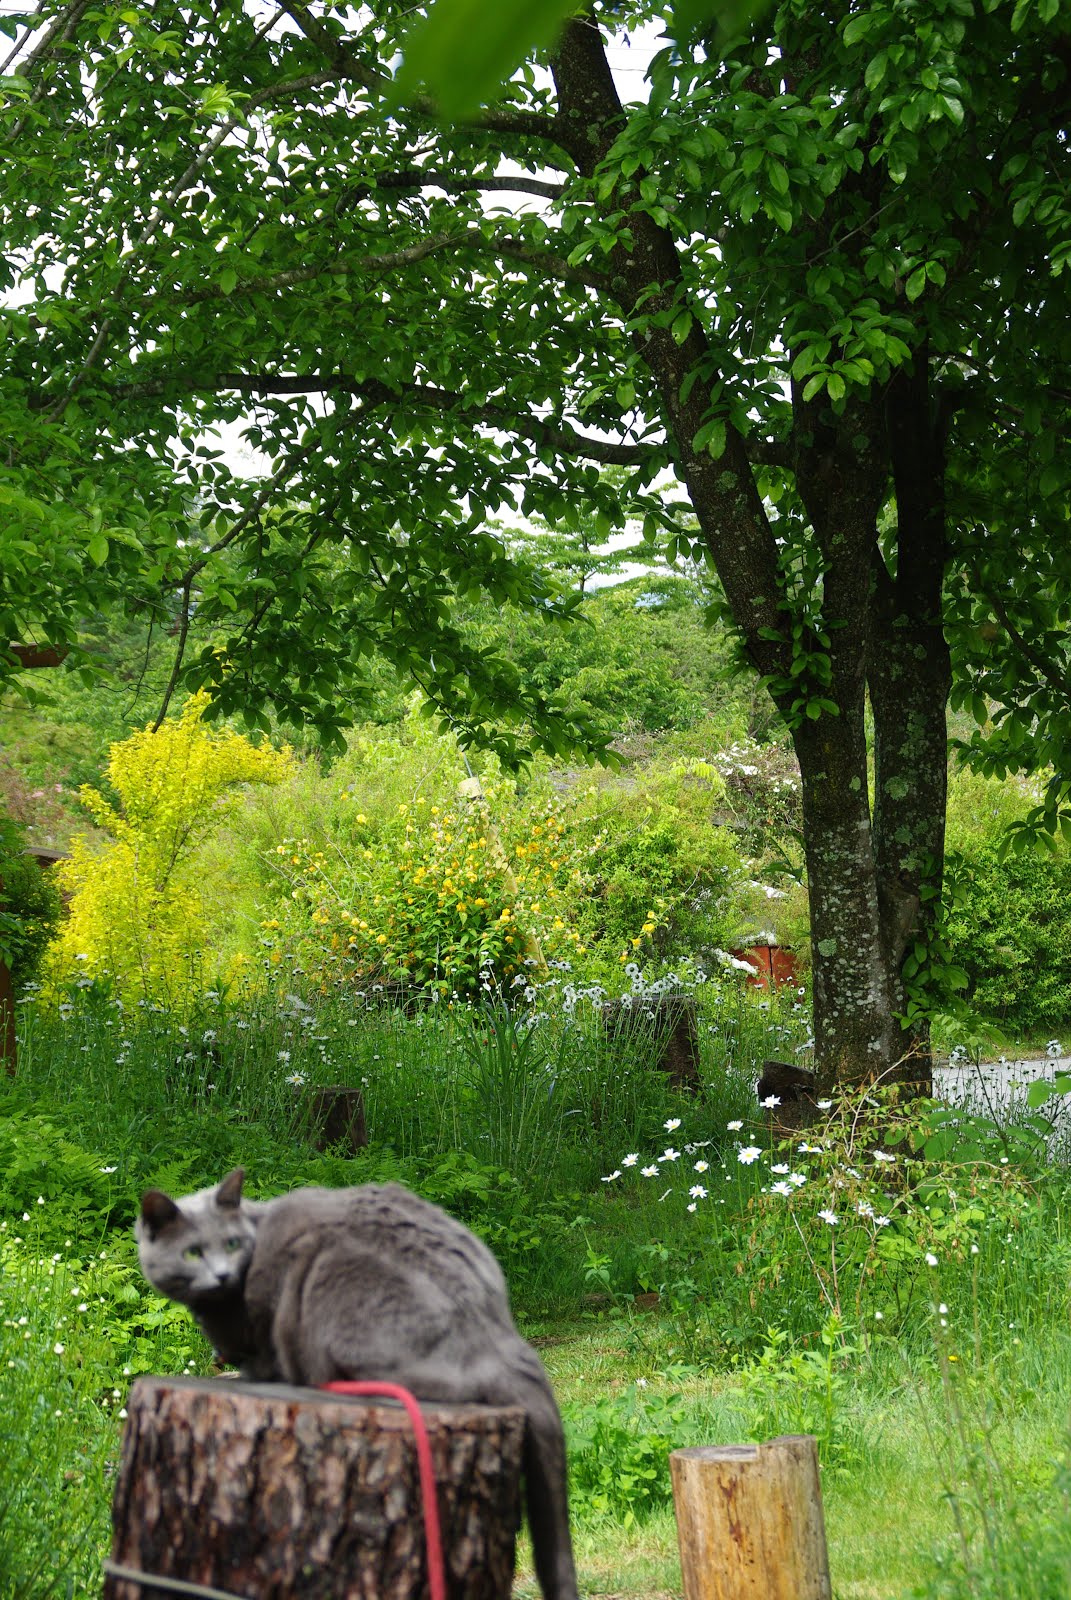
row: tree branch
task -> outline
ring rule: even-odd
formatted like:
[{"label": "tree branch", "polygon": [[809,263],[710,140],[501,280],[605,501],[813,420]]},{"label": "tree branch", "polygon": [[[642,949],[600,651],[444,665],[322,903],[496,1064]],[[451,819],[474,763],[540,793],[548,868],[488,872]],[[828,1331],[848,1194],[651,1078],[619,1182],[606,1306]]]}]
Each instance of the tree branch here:
[{"label": "tree branch", "polygon": [[[386,95],[393,87],[392,79],[360,62],[336,36],[298,0],[282,0],[284,9],[308,40],[320,49],[336,70],[380,95]],[[485,111],[464,126],[496,132],[517,134],[551,142],[565,151],[558,120],[536,112],[500,110]],[[438,119],[438,108],[428,97],[416,97],[409,103],[411,109],[424,116]]]},{"label": "tree branch", "polygon": [[[88,10],[91,0],[72,0],[57,16],[25,60],[15,70],[15,75],[30,79],[36,67],[48,60],[58,46],[63,44],[73,36],[84,13]],[[12,126],[8,141],[14,143],[30,120],[28,111]],[[47,86],[46,81],[41,81],[35,87],[29,102],[30,106],[36,105],[44,96]],[[21,46],[17,45],[9,55],[0,71],[4,71]]]},{"label": "tree branch", "polygon": [[984,595],[1012,642],[1023,657],[1039,674],[1044,682],[1064,700],[1071,702],[1071,675],[1059,674],[1048,659],[1033,647],[1013,623],[1004,604],[998,595],[990,590],[982,583],[980,574],[976,572],[975,579],[980,594]]},{"label": "tree branch", "polygon": [[551,64],[558,95],[560,121],[597,212],[628,210],[628,237],[617,242],[605,261],[622,314],[633,323],[633,344],[655,380],[678,471],[686,483],[703,537],[714,561],[733,616],[753,665],[763,674],[782,676],[789,663],[787,646],[773,641],[785,621],[779,604],[783,586],[773,531],[755,484],[748,441],[727,418],[723,451],[718,461],[693,443],[714,410],[713,355],[700,315],[693,315],[687,334],[679,344],[669,328],[674,318],[690,304],[677,241],[638,203],[641,168],[618,184],[610,203],[600,199],[595,178],[624,125],[625,115],[609,66],[599,25],[589,14],[567,21]]},{"label": "tree branch", "polygon": [[388,271],[418,262],[439,250],[466,242],[466,233],[438,233],[413,245],[394,251],[360,257],[348,261],[340,256],[327,263],[241,281],[227,295],[219,287],[209,287],[176,297],[166,292],[147,297],[146,303],[152,304],[162,299],[169,304],[197,304],[212,300],[234,299],[243,294],[267,293],[312,281],[324,276],[344,277],[355,273]]},{"label": "tree branch", "polygon": [[520,175],[506,175],[490,174],[466,178],[433,169],[413,168],[380,175],[372,182],[355,185],[342,196],[336,209],[341,212],[362,199],[370,197],[382,190],[406,190],[436,188],[452,194],[472,192],[521,192],[548,199],[559,199],[564,191],[564,186]]},{"label": "tree branch", "polygon": [[[486,404],[478,408],[465,408],[460,417],[503,431],[526,437],[536,444],[552,448],[564,455],[580,456],[609,465],[629,466],[647,462],[658,456],[668,457],[668,451],[657,446],[593,439],[566,425],[555,425],[529,413],[519,416],[503,407]],[[441,414],[450,414],[462,402],[463,396],[427,386],[413,386],[403,391],[400,397]]]},{"label": "tree branch", "polygon": [[[192,305],[215,301],[234,300],[244,294],[270,293],[313,281],[321,277],[345,277],[362,273],[372,274],[391,271],[414,264],[439,251],[451,248],[468,248],[518,261],[560,281],[605,292],[609,286],[607,280],[587,269],[571,266],[550,252],[537,250],[517,239],[489,237],[480,227],[437,234],[398,250],[347,259],[340,255],[325,263],[241,281],[228,293],[215,285],[178,295],[165,290],[132,303],[150,306],[162,301],[169,305]],[[110,315],[105,320],[109,326],[116,320]]]},{"label": "tree branch", "polygon": [[[188,393],[230,391],[263,397],[314,394],[350,394],[363,400],[368,408],[396,406],[447,415],[456,412],[456,422],[472,427],[481,426],[527,438],[538,446],[549,447],[569,456],[580,456],[609,465],[634,466],[669,456],[666,448],[649,444],[616,442],[592,438],[564,424],[552,424],[530,413],[517,413],[490,403],[475,407],[465,404],[465,395],[418,384],[394,388],[376,379],[359,379],[349,374],[331,373],[302,375],[224,372],[116,386],[108,392],[128,399],[153,398],[169,395],[177,389]],[[260,498],[265,501],[276,491],[285,469],[281,469]],[[230,542],[238,529],[230,531],[224,543]],[[256,508],[244,517],[242,526],[255,512]],[[201,561],[190,572],[200,571]],[[302,454],[311,454],[311,445]]]},{"label": "tree branch", "polygon": [[267,505],[275,499],[280,488],[293,476],[297,469],[313,452],[313,441],[298,449],[289,453],[252,504],[237,520],[220,539],[203,551],[199,559],[192,563],[181,580],[182,587],[187,590],[199,573],[205,568],[212,557],[233,543],[249,524],[258,518]]},{"label": "tree branch", "polygon": [[178,683],[185,652],[191,616],[191,594],[193,580],[192,576],[187,576],[182,585],[182,595],[181,620],[174,664],[164,693],[159,713],[151,730],[154,734],[161,727]]}]

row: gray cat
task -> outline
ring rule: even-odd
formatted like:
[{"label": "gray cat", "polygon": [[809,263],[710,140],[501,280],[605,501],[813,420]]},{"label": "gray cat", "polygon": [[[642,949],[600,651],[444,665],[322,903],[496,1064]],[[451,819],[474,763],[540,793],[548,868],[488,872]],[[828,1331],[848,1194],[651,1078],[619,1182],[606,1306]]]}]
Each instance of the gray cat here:
[{"label": "gray cat", "polygon": [[524,1456],[528,1515],[539,1582],[546,1600],[577,1600],[577,1585],[568,1520],[564,1436],[557,1404],[539,1357],[515,1330],[502,1271],[488,1248],[457,1220],[400,1186],[372,1184],[337,1190],[306,1188],[264,1203],[241,1200],[242,1169],[235,1170],[219,1185],[176,1202],[156,1189],[145,1193],[136,1229],[142,1271],[160,1293],[188,1305],[221,1356],[250,1379],[314,1386],[343,1378],[398,1382],[424,1401],[522,1406],[527,1416]]}]

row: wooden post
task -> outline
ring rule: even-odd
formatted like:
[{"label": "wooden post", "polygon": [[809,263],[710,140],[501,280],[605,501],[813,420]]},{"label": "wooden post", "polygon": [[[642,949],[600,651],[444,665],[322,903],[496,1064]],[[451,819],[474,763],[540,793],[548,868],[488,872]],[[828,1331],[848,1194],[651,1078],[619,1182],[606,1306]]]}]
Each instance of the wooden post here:
[{"label": "wooden post", "polygon": [[0,958],[0,1064],[9,1076],[15,1076],[17,1069],[17,1047],[15,1025],[14,994],[10,969],[4,961]]},{"label": "wooden post", "polygon": [[[138,1378],[131,1389],[114,1500],[112,1565],[160,1577],[193,1582],[251,1600],[287,1600],[298,1594],[317,1600],[419,1600],[428,1590],[418,1471],[411,1427],[401,1406],[279,1385],[248,1384],[233,1379]],[[435,1471],[449,1600],[508,1600],[512,1583],[525,1417],[521,1408],[423,1406]],[[164,1600],[164,1590],[107,1572],[103,1600]]]},{"label": "wooden post", "polygon": [[702,1087],[700,1067],[696,1000],[691,995],[668,994],[607,1002],[601,1007],[604,1026],[612,1036],[639,1035],[655,1043],[658,1051],[657,1063],[674,1089],[694,1093]]},{"label": "wooden post", "polygon": [[314,1147],[321,1152],[340,1145],[351,1156],[368,1145],[368,1138],[362,1090],[348,1087],[295,1086],[295,1097],[299,1110],[299,1116],[306,1121]]},{"label": "wooden post", "polygon": [[815,1439],[810,1436],[784,1436],[766,1443],[678,1449],[670,1457],[685,1600],[831,1600],[831,1589]]}]

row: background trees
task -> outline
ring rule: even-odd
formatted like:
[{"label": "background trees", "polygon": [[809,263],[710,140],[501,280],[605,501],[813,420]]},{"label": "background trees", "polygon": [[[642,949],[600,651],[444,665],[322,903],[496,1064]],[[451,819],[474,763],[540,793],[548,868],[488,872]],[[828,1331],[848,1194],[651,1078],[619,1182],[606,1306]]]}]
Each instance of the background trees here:
[{"label": "background trees", "polygon": [[[473,738],[487,737],[490,724],[526,699],[516,669],[463,636],[448,597],[471,592],[567,610],[485,530],[503,505],[556,524],[579,502],[606,532],[638,515],[650,542],[712,560],[742,649],[791,729],[801,768],[815,966],[816,1053],[827,1078],[893,1070],[906,1045],[894,1016],[908,1009],[941,892],[950,593],[958,647],[980,628],[1012,643],[1024,622],[1057,631],[1067,593],[1059,560],[1023,589],[1022,568],[1065,540],[1067,478],[1057,447],[1068,409],[1066,139],[1070,8],[1056,0],[812,6],[789,0],[715,51],[701,29],[658,51],[624,105],[610,62],[656,14],[644,4],[600,9],[568,23],[546,71],[525,68],[494,107],[461,125],[439,123],[429,102],[389,109],[404,8],[381,4],[355,18],[292,0],[270,14],[234,1],[99,12],[76,0],[28,20],[3,112],[4,208],[10,279],[33,303],[5,313],[3,417],[11,443],[3,478],[12,548],[61,515],[74,529],[61,540],[137,603],[174,608],[181,676],[209,685],[223,711],[269,705],[335,732],[362,683],[368,650],[381,649]],[[12,605],[9,632],[69,630],[70,606],[32,577]],[[241,473],[218,448],[209,430],[235,421],[271,462],[267,477]],[[552,697],[534,695],[526,707],[545,746],[561,748],[567,725]],[[230,619],[223,643],[196,653],[197,627]],[[653,486],[667,467],[688,494],[680,506]],[[926,1074],[923,1024],[910,1073]],[[871,789],[865,717],[873,716]]]}]

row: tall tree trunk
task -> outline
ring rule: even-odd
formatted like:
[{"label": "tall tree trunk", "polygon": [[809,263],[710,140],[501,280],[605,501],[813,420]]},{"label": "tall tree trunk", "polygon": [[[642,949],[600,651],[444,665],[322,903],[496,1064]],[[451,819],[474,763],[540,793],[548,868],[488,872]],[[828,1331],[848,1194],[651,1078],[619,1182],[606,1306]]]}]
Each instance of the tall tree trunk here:
[{"label": "tall tree trunk", "polygon": [[836,417],[823,403],[805,403],[797,390],[793,397],[798,431],[807,439],[797,458],[796,483],[824,562],[821,617],[827,633],[830,682],[825,696],[839,708],[813,721],[796,713],[793,740],[801,771],[805,850],[810,898],[815,1056],[820,1085],[851,1084],[894,1073],[902,1043],[893,1011],[893,985],[885,940],[870,805],[865,717],[867,668],[872,622],[872,563],[876,540],[876,518],[887,486],[883,420],[876,405],[857,401]]},{"label": "tall tree trunk", "polygon": [[793,739],[801,770],[805,850],[810,906],[812,961],[812,998],[816,1066],[821,1088],[852,1084],[891,1071],[897,1058],[898,1028],[892,1017],[889,971],[882,932],[867,788],[867,762],[862,710],[852,716],[826,717],[798,729]]},{"label": "tall tree trunk", "polygon": [[[888,394],[888,430],[897,508],[894,572],[877,554],[868,686],[874,721],[874,785],[873,822],[880,915],[891,982],[891,1002],[898,1014],[910,1013],[902,968],[915,943],[931,936],[941,900],[947,790],[947,703],[951,679],[950,654],[940,621],[946,554],[943,423],[930,394],[927,355],[922,351],[912,372],[897,375]],[[901,1077],[928,1093],[933,1086],[928,1021],[915,1015],[904,1032]]]},{"label": "tall tree trunk", "polygon": [[[725,402],[727,384],[717,370],[698,313],[681,335],[674,318],[689,300],[676,243],[642,205],[629,213],[629,236],[607,256],[608,277],[625,319],[643,323],[633,339],[657,386],[675,458],[748,657],[792,730],[802,778],[805,846],[811,905],[815,1050],[819,1079],[825,1086],[906,1075],[903,1058],[913,1042],[901,1029],[903,956],[917,929],[928,852],[940,860],[945,755],[943,722],[948,660],[937,618],[943,555],[932,491],[941,474],[935,432],[927,433],[923,491],[911,474],[926,405],[925,380],[894,381],[887,408],[884,392],[851,399],[838,410],[823,396],[806,403],[794,384],[792,440],[766,458],[791,470],[822,564],[820,604],[799,606],[786,595],[786,569],[753,470],[761,447],[731,424]],[[580,173],[592,177],[622,127],[622,111],[597,28],[587,19],[567,24],[552,65],[559,99],[558,130]],[[903,553],[895,580],[881,562],[875,521],[889,491],[891,470],[900,504]],[[877,728],[878,796],[871,819],[865,725],[868,674]],[[819,613],[830,644],[799,636],[800,620]],[[800,705],[820,697],[836,704],[813,722]],[[626,207],[638,173],[614,190],[613,206]],[[811,671],[823,651],[828,658],[828,686]],[[719,429],[720,449],[709,447],[712,423]]]}]

